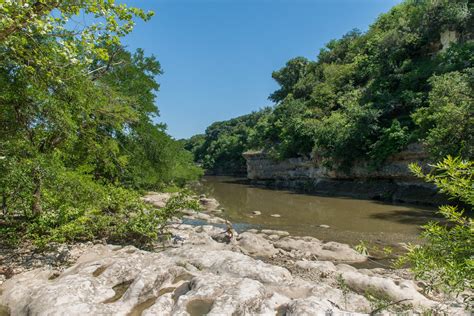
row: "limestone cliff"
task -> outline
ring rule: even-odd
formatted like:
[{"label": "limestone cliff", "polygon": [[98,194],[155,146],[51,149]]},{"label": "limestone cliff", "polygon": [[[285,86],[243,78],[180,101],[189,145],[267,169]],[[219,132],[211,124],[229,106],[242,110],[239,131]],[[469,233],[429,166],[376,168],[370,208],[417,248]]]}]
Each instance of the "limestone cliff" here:
[{"label": "limestone cliff", "polygon": [[345,171],[339,171],[325,167],[312,158],[292,158],[280,161],[272,159],[264,152],[245,152],[244,156],[247,162],[247,178],[256,184],[327,194],[338,194],[366,198],[386,200],[397,202],[403,202],[429,204],[437,204],[443,202],[443,197],[436,193],[436,188],[419,180],[410,172],[408,165],[413,162],[421,164],[424,168],[428,169],[428,157],[421,144],[411,144],[403,151],[390,157],[383,165],[376,169],[371,167],[367,162],[361,161],[355,162],[350,170]]}]

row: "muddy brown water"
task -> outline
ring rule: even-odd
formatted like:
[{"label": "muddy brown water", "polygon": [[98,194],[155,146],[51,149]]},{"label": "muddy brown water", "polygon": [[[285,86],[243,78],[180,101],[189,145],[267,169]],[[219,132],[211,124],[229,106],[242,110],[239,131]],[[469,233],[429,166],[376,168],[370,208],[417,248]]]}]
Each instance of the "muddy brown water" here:
[{"label": "muddy brown water", "polygon": [[[295,236],[312,236],[327,241],[336,241],[353,245],[358,244],[361,240],[373,244],[396,246],[402,243],[419,242],[418,236],[421,231],[420,226],[432,220],[439,220],[435,208],[416,205],[383,203],[379,201],[358,199],[342,197],[332,197],[298,193],[282,190],[276,190],[258,187],[242,183],[241,178],[209,176],[203,178],[195,188],[197,192],[216,198],[224,209],[224,217],[242,230],[250,228],[260,228],[284,230]],[[261,212],[261,215],[253,215],[254,211]],[[272,217],[271,214],[278,214],[282,217]],[[329,228],[323,228],[319,226],[328,224]]]},{"label": "muddy brown water", "polygon": [[191,301],[187,304],[186,311],[192,316],[199,316],[206,315],[211,311],[213,303],[213,301],[208,299],[197,299],[192,301]]},{"label": "muddy brown water", "polygon": [[113,303],[119,300],[125,293],[133,282],[135,280],[130,280],[123,282],[112,287],[114,288],[111,288],[115,291],[115,295],[112,297],[108,299],[103,302],[105,304]]},{"label": "muddy brown water", "polygon": [[157,297],[150,297],[150,298],[135,306],[130,313],[127,314],[127,316],[141,316],[143,312],[144,311],[152,306],[156,301]]},{"label": "muddy brown water", "polygon": [[3,305],[0,305],[0,316],[10,316],[10,311],[8,307]]}]

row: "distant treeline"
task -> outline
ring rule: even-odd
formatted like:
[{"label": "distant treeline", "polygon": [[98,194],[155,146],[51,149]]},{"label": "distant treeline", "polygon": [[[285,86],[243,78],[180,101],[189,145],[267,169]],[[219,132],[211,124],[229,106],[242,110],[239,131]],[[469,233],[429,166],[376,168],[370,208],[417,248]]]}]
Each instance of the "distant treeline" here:
[{"label": "distant treeline", "polygon": [[195,160],[210,170],[227,168],[240,170],[245,162],[241,154],[248,150],[264,150],[277,159],[302,156],[311,157],[326,165],[341,169],[349,168],[354,160],[367,160],[376,168],[390,155],[399,151],[412,142],[423,142],[434,161],[449,154],[464,157],[474,157],[474,67],[474,33],[473,4],[469,1],[445,1],[406,1],[380,16],[366,33],[354,29],[339,39],[330,41],[314,61],[299,57],[289,60],[284,67],[271,75],[281,87],[268,97],[276,105],[253,113],[209,126],[204,135],[196,135],[187,141],[186,148],[194,153]]}]

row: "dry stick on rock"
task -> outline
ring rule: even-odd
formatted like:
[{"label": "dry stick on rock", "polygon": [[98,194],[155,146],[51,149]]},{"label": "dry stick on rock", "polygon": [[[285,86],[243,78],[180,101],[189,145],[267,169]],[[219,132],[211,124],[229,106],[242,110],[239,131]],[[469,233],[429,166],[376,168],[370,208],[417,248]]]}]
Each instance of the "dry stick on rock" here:
[{"label": "dry stick on rock", "polygon": [[369,315],[376,315],[376,313],[381,311],[387,308],[388,307],[398,304],[402,302],[411,300],[413,299],[401,299],[403,300],[396,301],[378,308],[370,312]]},{"label": "dry stick on rock", "polygon": [[221,234],[225,234],[226,242],[229,243],[231,242],[234,236],[233,227],[231,223],[226,219],[226,229],[223,233],[222,231]]}]

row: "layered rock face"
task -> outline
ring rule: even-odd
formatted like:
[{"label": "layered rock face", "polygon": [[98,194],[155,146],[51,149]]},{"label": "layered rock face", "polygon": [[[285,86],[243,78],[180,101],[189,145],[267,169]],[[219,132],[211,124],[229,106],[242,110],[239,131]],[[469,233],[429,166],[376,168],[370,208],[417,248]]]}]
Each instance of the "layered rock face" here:
[{"label": "layered rock face", "polygon": [[300,158],[293,158],[281,161],[275,161],[262,152],[250,152],[243,154],[247,162],[247,176],[253,183],[268,186],[273,186],[279,188],[287,188],[325,194],[338,194],[364,198],[387,200],[395,202],[403,202],[429,204],[438,204],[444,202],[444,198],[437,193],[434,186],[424,183],[413,176],[408,167],[411,162],[421,163],[427,169],[427,155],[420,144],[412,144],[404,151],[392,156],[378,169],[372,170],[366,162],[355,163],[351,170],[345,172],[332,170],[320,165],[312,159]]}]

